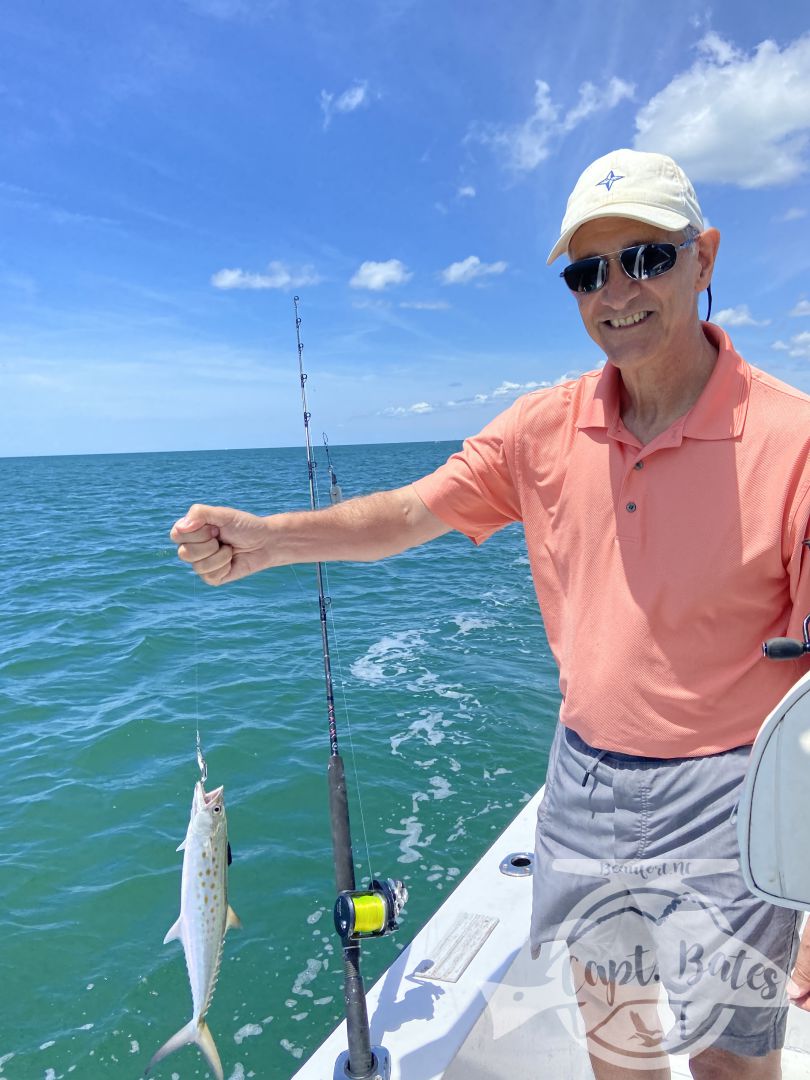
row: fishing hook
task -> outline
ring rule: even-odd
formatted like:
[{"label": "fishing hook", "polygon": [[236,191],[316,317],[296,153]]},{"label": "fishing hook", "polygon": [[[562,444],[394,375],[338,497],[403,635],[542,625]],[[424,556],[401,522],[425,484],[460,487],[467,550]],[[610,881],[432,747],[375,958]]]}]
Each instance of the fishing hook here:
[{"label": "fishing hook", "polygon": [[204,785],[207,781],[208,772],[207,768],[207,764],[202,750],[199,729],[196,733],[196,751],[197,761],[201,775],[201,781]]}]

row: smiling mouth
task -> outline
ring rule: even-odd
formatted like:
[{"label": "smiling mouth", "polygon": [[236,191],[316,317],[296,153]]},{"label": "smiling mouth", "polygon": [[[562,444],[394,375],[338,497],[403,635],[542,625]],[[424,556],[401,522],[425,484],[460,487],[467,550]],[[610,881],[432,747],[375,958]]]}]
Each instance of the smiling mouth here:
[{"label": "smiling mouth", "polygon": [[612,328],[623,328],[633,326],[645,321],[652,313],[648,311],[641,311],[628,316],[606,320],[606,323]]}]

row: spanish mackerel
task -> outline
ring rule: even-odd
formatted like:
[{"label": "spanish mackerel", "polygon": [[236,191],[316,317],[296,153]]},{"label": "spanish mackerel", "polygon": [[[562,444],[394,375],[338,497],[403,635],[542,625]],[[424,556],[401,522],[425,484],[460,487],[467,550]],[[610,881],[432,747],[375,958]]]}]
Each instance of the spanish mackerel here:
[{"label": "spanish mackerel", "polygon": [[217,1049],[205,1020],[219,973],[225,933],[231,927],[241,927],[240,921],[227,901],[227,872],[231,859],[222,786],[207,794],[202,780],[195,784],[189,825],[185,838],[177,850],[184,850],[182,873],[180,916],[165,936],[164,944],[176,939],[183,944],[192,994],[193,1014],[191,1020],[165,1043],[153,1056],[144,1075],[166,1056],[183,1046],[194,1042],[206,1057],[211,1070],[218,1080],[223,1080],[223,1070]]}]

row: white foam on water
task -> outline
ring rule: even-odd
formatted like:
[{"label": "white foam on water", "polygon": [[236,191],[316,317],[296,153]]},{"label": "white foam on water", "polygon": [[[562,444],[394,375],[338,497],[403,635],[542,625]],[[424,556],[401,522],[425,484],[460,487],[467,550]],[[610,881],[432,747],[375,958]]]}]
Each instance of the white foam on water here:
[{"label": "white foam on water", "polygon": [[[313,991],[307,988],[307,984],[313,981],[321,970],[323,966],[323,961],[310,957],[307,961],[307,967],[296,976],[291,992],[295,994],[313,997]],[[295,1002],[296,1005],[300,1003]]]},{"label": "white foam on water", "polygon": [[248,1037],[261,1035],[263,1032],[263,1028],[257,1024],[246,1024],[233,1034],[234,1041],[239,1045]]},{"label": "white foam on water", "polygon": [[55,1045],[55,1040],[50,1040],[40,1045],[39,1049],[44,1050],[49,1048]]},{"label": "white foam on water", "polygon": [[450,785],[449,781],[445,778],[441,776],[433,776],[428,780],[434,790],[431,793],[435,800],[441,800],[449,797],[455,793]]},{"label": "white foam on water", "polygon": [[47,1068],[45,1074],[44,1080],[56,1080],[56,1071],[52,1068]]},{"label": "white foam on water", "polygon": [[84,1031],[91,1030],[94,1026],[94,1022],[89,1022],[80,1026],[78,1030]]},{"label": "white foam on water", "polygon": [[299,1059],[303,1056],[304,1051],[303,1048],[294,1046],[288,1039],[282,1039],[280,1042],[281,1047],[289,1052],[294,1058]]},{"label": "white foam on water", "polygon": [[415,651],[426,644],[421,632],[417,630],[405,630],[386,636],[369,647],[365,654],[351,665],[351,673],[357,678],[370,683],[381,683],[387,679],[405,674],[408,670],[408,665],[415,657]]},{"label": "white foam on water", "polygon": [[443,698],[465,702],[470,700],[470,694],[459,689],[459,684],[444,684],[439,682],[437,674],[425,670],[419,677],[406,684],[408,689],[415,693],[428,691]]},{"label": "white foam on water", "polygon": [[325,908],[320,908],[314,912],[307,917],[307,923],[312,925],[318,922],[321,918],[325,912]]},{"label": "white foam on water", "polygon": [[401,863],[410,863],[418,861],[423,857],[418,849],[428,847],[435,838],[435,833],[421,839],[424,826],[413,816],[399,820],[404,829],[399,830],[391,828],[386,829],[387,834],[404,837],[400,843],[401,854],[397,861]]},{"label": "white foam on water", "polygon": [[2,1074],[4,1066],[7,1062],[14,1058],[15,1054],[13,1051],[0,1057],[0,1074]]},{"label": "white foam on water", "polygon": [[431,746],[435,746],[442,742],[445,736],[443,729],[451,726],[452,721],[445,719],[443,713],[438,710],[424,710],[418,719],[412,722],[405,732],[390,737],[390,742],[392,753],[397,755],[399,746],[403,743],[415,738]]},{"label": "white foam on water", "polygon": [[232,1073],[228,1080],[245,1080],[246,1075],[245,1073],[244,1066],[240,1063],[236,1063]]},{"label": "white foam on water", "polygon": [[448,836],[448,842],[453,842],[467,835],[465,826],[466,820],[464,816],[460,816],[457,820],[451,832]]},{"label": "white foam on water", "polygon": [[130,1043],[130,1053],[134,1055],[140,1053],[140,1047],[138,1041],[133,1038]]},{"label": "white foam on water", "polygon": [[458,635],[465,635],[474,630],[484,630],[489,629],[496,625],[494,620],[481,617],[473,614],[462,613],[452,617],[452,621],[458,626]]}]

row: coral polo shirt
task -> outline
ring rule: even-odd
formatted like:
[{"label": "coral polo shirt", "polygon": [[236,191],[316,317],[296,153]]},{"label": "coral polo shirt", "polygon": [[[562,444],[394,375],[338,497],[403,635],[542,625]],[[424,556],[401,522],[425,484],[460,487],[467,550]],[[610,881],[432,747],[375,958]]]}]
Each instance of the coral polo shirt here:
[{"label": "coral polo shirt", "polygon": [[434,473],[416,482],[415,490],[430,511],[478,544],[509,522],[523,521],[533,578],[551,650],[560,669],[561,720],[594,747],[660,758],[706,755],[752,742],[763,719],[808,666],[808,659],[775,663],[762,657],[761,642],[771,636],[802,636],[802,621],[810,611],[810,439],[810,397],[745,363],[720,328],[704,323],[704,331],[720,352],[712,376],[692,409],[644,447],[623,425],[620,414],[620,374],[611,364],[573,381],[521,397]]}]

